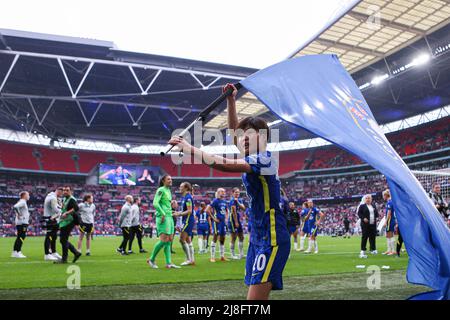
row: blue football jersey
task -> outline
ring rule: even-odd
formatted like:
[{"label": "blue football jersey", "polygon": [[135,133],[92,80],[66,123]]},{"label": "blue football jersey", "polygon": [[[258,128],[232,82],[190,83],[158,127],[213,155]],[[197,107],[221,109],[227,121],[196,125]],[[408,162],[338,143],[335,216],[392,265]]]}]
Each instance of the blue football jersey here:
[{"label": "blue football jersey", "polygon": [[198,224],[203,225],[207,225],[208,223],[208,216],[209,216],[205,209],[202,213],[202,210],[200,209],[199,208],[196,212],[196,216],[198,220]]},{"label": "blue football jersey", "polygon": [[391,210],[391,222],[396,222],[396,219],[395,212],[392,200],[391,199],[387,201],[386,206],[386,218],[389,210],[390,212]]},{"label": "blue football jersey", "polygon": [[182,198],[181,204],[182,210],[183,212],[187,210],[188,210],[188,205],[189,203],[191,207],[191,211],[188,215],[182,216],[182,220],[183,224],[186,224],[187,221],[189,224],[193,224],[195,220],[194,215],[194,206],[192,194],[188,193]]},{"label": "blue football jersey", "polygon": [[226,214],[228,209],[228,205],[226,200],[216,198],[212,201],[211,206],[214,210],[214,215],[219,221],[220,219],[220,223],[225,221]]},{"label": "blue football jersey", "polygon": [[234,223],[234,220],[232,212],[232,207],[235,207],[237,218],[237,219],[240,224],[242,214],[239,206],[239,199],[237,199],[233,197],[232,196],[229,202],[229,221]]},{"label": "blue football jersey", "polygon": [[[315,224],[318,217],[318,215],[320,212],[320,210],[316,207],[312,207],[314,208],[303,208],[301,212],[301,216],[303,221],[304,219],[306,224],[307,223],[312,226]],[[310,213],[308,217],[308,215],[309,211]]]},{"label": "blue football jersey", "polygon": [[280,208],[280,182],[278,176],[278,164],[269,151],[252,155],[245,157],[245,161],[250,165],[252,172],[243,174],[242,179],[249,198],[249,219],[252,223],[252,229],[250,242],[255,245],[264,245],[275,246],[289,241],[289,233],[287,227],[287,220]]}]

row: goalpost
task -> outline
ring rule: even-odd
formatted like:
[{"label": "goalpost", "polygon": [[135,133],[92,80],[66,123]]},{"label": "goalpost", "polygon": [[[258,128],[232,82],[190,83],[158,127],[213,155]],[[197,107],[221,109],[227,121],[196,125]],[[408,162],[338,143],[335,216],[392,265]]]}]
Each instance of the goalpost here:
[{"label": "goalpost", "polygon": [[430,171],[420,171],[412,170],[413,173],[422,185],[424,189],[427,193],[431,191],[432,185],[435,183],[439,183],[441,187],[441,193],[445,202],[448,203],[450,199],[450,168],[438,170]]}]

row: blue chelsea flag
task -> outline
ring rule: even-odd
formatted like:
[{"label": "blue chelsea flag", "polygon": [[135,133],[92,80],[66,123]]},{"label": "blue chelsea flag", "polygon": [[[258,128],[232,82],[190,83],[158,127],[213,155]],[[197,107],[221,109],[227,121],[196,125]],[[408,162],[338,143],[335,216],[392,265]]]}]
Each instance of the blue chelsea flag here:
[{"label": "blue chelsea flag", "polygon": [[410,258],[407,273],[407,280],[411,283],[426,285],[435,290],[411,298],[416,299],[449,299],[450,269],[450,232],[443,220],[419,182],[390,144],[376,121],[361,92],[351,77],[346,71],[335,55],[313,55],[287,60],[257,72],[240,82],[244,87],[251,92],[273,112],[285,121],[309,131],[343,148],[356,155],[386,176],[390,188],[399,226]]}]

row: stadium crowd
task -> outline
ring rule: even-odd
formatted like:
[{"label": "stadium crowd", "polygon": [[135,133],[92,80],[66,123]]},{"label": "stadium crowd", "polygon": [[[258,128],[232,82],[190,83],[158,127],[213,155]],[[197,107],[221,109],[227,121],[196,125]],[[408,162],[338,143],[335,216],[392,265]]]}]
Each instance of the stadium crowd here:
[{"label": "stadium crowd", "polygon": [[[385,188],[385,182],[380,175],[366,177],[366,179],[342,178],[336,181],[315,181],[299,182],[288,184],[284,187],[289,200],[295,202],[300,212],[302,202],[308,198],[317,198],[318,206],[326,213],[321,230],[323,234],[333,234],[342,229],[342,220],[346,215],[351,222],[356,222],[356,207],[361,199],[360,195],[367,193],[378,193]],[[127,194],[138,195],[142,198],[142,225],[150,227],[154,225],[154,208],[150,204],[153,200],[153,196],[156,190],[154,187],[130,187],[95,185],[81,185],[77,183],[70,182],[63,184],[72,187],[75,197],[81,201],[84,194],[93,193],[96,207],[95,230],[95,235],[117,235],[122,234],[117,221],[124,198]],[[55,182],[42,180],[19,180],[2,177],[0,181],[0,196],[5,199],[10,199],[10,201],[1,201],[0,206],[0,236],[11,236],[15,235],[13,206],[20,191],[25,190],[30,192],[31,198],[29,202],[29,207],[31,214],[31,223],[29,229],[29,235],[41,235],[45,232],[42,228],[40,221],[42,215],[44,199],[47,193],[53,190],[59,185]],[[211,187],[196,188],[194,195],[196,209],[202,201],[208,203],[213,199],[215,188]],[[336,204],[328,203],[324,197],[346,196],[355,198],[347,202]],[[173,186],[174,196],[179,199],[179,195]],[[231,192],[231,188],[226,188],[229,197]],[[244,228],[247,221],[243,221]],[[244,203],[247,200],[243,196]]]}]

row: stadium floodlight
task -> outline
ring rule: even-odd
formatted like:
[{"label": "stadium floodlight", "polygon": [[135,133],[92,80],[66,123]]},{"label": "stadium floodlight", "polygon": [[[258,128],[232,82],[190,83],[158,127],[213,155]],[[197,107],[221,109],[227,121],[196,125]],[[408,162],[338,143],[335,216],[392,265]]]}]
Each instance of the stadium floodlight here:
[{"label": "stadium floodlight", "polygon": [[416,66],[426,64],[431,58],[429,54],[424,53],[422,54],[421,54],[412,60],[411,65],[412,66]]},{"label": "stadium floodlight", "polygon": [[384,75],[377,76],[372,79],[371,84],[373,85],[377,85],[390,77],[389,76],[388,74],[382,74]]},{"label": "stadium floodlight", "polygon": [[282,122],[283,121],[279,119],[272,122],[270,122],[269,121],[268,126],[271,127],[278,124]]},{"label": "stadium floodlight", "polygon": [[130,144],[126,144],[125,147],[126,149],[130,149],[131,145]]},{"label": "stadium floodlight", "polygon": [[364,85],[359,86],[359,89],[362,90],[370,86],[371,85],[368,81],[367,83],[362,84]]}]

